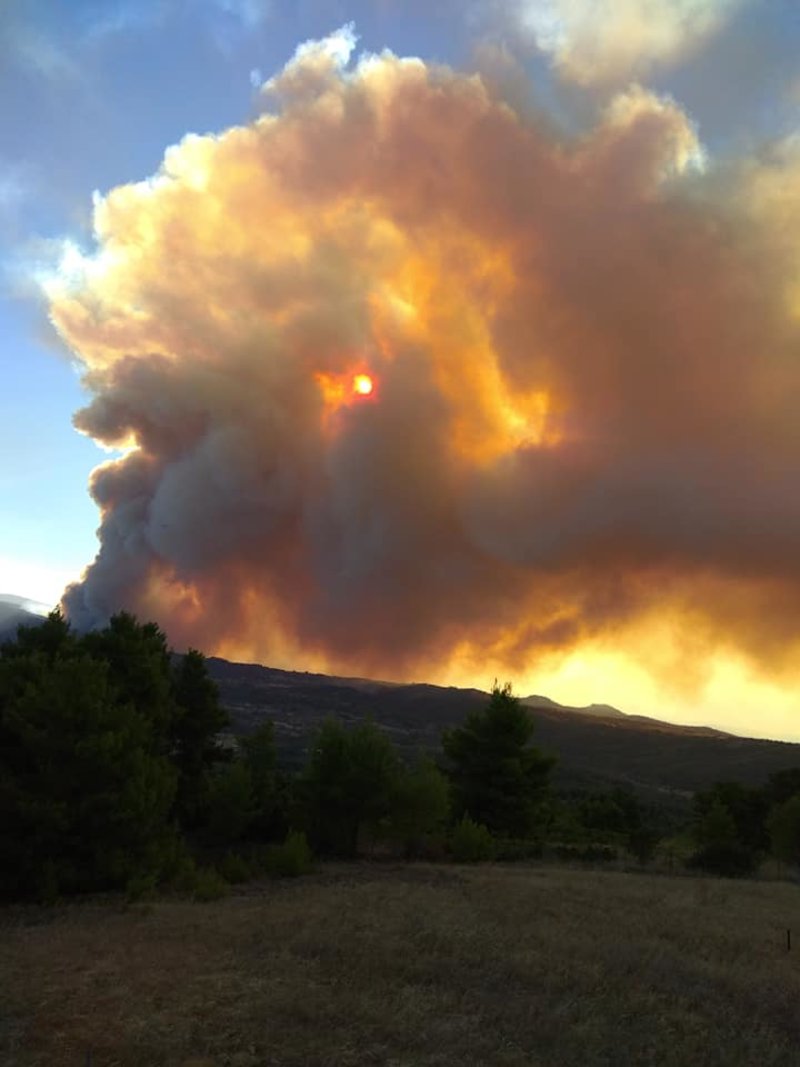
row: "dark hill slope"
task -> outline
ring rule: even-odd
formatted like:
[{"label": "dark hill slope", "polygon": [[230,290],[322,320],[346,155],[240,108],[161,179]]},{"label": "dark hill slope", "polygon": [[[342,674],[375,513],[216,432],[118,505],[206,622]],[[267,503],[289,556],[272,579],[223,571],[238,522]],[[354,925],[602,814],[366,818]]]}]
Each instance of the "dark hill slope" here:
[{"label": "dark hill slope", "polygon": [[30,609],[30,602],[24,598],[7,594],[0,594],[0,643],[15,638],[19,626],[30,626],[39,624],[44,620],[41,615],[33,613]]},{"label": "dark hill slope", "polygon": [[[706,728],[683,727],[636,716],[626,716],[610,708],[608,716],[546,704],[530,709],[536,724],[536,744],[559,756],[557,783],[563,787],[627,784],[651,794],[687,794],[718,780],[730,779],[760,786],[773,771],[800,765],[800,745],[738,737]],[[488,695],[480,691],[417,684],[403,685],[278,670],[212,658],[207,661],[231,716],[234,733],[250,733],[266,716],[274,721],[279,749],[285,762],[297,765],[303,758],[312,731],[330,714],[349,724],[372,717],[407,755],[420,749],[437,750],[442,729],[459,724],[470,710],[484,706]]]}]

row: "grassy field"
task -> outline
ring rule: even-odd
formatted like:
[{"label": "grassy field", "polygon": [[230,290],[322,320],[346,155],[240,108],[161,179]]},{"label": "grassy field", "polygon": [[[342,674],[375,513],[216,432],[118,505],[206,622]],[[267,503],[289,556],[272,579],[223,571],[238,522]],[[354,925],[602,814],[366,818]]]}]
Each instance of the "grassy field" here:
[{"label": "grassy field", "polygon": [[[126,909],[121,902],[83,902],[53,910],[9,909],[0,913],[0,1063],[16,1067],[85,1067],[90,1049],[92,1067],[224,1067],[354,1065],[450,1067],[534,1065],[724,1067],[800,1064],[800,888],[784,883],[724,881],[530,867],[328,866],[301,881],[255,883],[212,905],[169,900]],[[786,927],[795,927],[796,951],[786,951]]]}]

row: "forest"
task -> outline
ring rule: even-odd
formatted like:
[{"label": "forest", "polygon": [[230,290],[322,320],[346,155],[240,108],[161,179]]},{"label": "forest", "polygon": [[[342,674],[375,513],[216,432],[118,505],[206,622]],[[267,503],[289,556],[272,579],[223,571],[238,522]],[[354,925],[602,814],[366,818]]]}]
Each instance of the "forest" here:
[{"label": "forest", "polygon": [[0,839],[0,894],[4,900],[52,902],[79,892],[122,891],[132,900],[163,892],[184,893],[201,900],[222,897],[231,885],[264,875],[295,876],[310,871],[316,859],[421,859],[455,863],[537,861],[695,871],[730,877],[754,876],[769,860],[780,874],[800,863],[800,768],[775,772],[760,787],[727,781],[695,793],[688,817],[620,788],[558,791],[551,781],[556,758],[535,745],[535,715],[514,696],[509,685],[495,685],[485,705],[442,734],[440,750],[408,759],[373,721],[347,727],[331,716],[317,732],[302,768],[281,765],[269,719],[244,738],[222,736],[228,719],[202,653],[173,654],[159,626],[121,612],[102,630],[78,635],[57,611],[40,624],[22,627],[0,649],[0,820],[6,829]]}]

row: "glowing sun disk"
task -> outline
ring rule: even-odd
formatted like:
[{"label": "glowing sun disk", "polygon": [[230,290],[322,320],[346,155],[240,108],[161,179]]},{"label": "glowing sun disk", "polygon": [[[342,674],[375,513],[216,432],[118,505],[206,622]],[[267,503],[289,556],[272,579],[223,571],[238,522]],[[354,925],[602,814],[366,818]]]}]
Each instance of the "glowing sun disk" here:
[{"label": "glowing sun disk", "polygon": [[366,374],[357,374],[353,380],[353,390],[357,395],[365,397],[371,395],[374,389],[374,383],[372,378]]}]

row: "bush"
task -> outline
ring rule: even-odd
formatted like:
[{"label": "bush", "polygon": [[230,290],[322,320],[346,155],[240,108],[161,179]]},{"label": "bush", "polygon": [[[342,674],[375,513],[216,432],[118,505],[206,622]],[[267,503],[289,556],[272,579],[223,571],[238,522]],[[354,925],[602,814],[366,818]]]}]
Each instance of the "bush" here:
[{"label": "bush", "polygon": [[134,903],[139,901],[151,899],[155,894],[158,883],[158,876],[152,873],[147,874],[139,874],[134,876],[129,879],[126,887],[126,899],[128,903]]},{"label": "bush", "polygon": [[249,869],[252,877],[257,877],[267,873],[267,860],[270,846],[258,843],[248,845],[243,851],[243,858]]},{"label": "bush", "polygon": [[200,902],[212,902],[220,899],[227,895],[229,891],[228,883],[214,868],[204,868],[197,871],[192,890],[193,900]]},{"label": "bush", "polygon": [[232,885],[240,884],[249,880],[253,875],[253,871],[245,858],[236,853],[229,852],[224,857],[217,865],[217,869],[226,882]]},{"label": "bush", "polygon": [[777,858],[788,864],[796,865],[800,859],[800,795],[794,795],[784,802],[774,805],[770,812],[767,822],[772,854]]},{"label": "bush", "polygon": [[443,833],[428,835],[417,843],[412,853],[406,858],[421,860],[433,863],[446,863],[449,857],[447,836]]},{"label": "bush", "polygon": [[450,839],[450,849],[453,859],[457,862],[468,863],[490,861],[495,855],[495,842],[486,826],[475,822],[466,814],[453,830]]},{"label": "bush", "polygon": [[536,841],[523,839],[505,838],[495,841],[495,859],[504,862],[518,862],[541,858],[542,852],[542,844]]},{"label": "bush", "polygon": [[627,846],[628,850],[641,865],[647,864],[654,858],[660,838],[656,832],[646,826],[640,826],[629,832]]},{"label": "bush", "polygon": [[710,844],[696,851],[687,861],[687,868],[703,871],[707,873],[729,878],[746,877],[754,873],[758,865],[758,855],[746,845],[739,842]]},{"label": "bush", "polygon": [[558,860],[566,862],[593,863],[614,862],[618,857],[617,850],[611,846],[591,844],[587,845],[560,844],[553,846],[552,850]]},{"label": "bush", "polygon": [[402,769],[397,775],[391,798],[391,811],[385,823],[385,837],[401,846],[404,855],[407,859],[419,857],[432,839],[441,833],[448,820],[450,812],[450,791],[448,781],[430,758],[424,758],[411,770]]},{"label": "bush", "polygon": [[52,861],[44,861],[36,881],[34,898],[44,906],[51,907],[56,905],[60,900],[59,889],[58,869]]},{"label": "bush", "polygon": [[301,832],[291,831],[283,844],[271,846],[267,851],[265,861],[266,870],[270,875],[278,877],[296,877],[309,873],[313,867],[313,857],[305,834]]},{"label": "bush", "polygon": [[170,873],[167,883],[168,888],[179,893],[193,893],[197,881],[198,871],[194,859],[187,853],[183,855]]},{"label": "bush", "polygon": [[172,831],[169,831],[159,838],[155,838],[149,843],[141,872],[135,872],[134,876],[150,873],[156,875],[156,885],[166,884],[171,885],[188,870],[194,872],[194,860],[185,838]]}]

